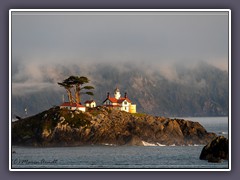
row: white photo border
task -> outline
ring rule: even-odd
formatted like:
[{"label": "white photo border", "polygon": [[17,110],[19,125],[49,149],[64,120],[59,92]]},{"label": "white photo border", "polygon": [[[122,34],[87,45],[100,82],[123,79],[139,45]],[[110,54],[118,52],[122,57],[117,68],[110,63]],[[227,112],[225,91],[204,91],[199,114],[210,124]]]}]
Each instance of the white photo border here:
[{"label": "white photo border", "polygon": [[[229,9],[10,9],[9,12],[9,171],[231,171],[231,151],[232,153],[231,146],[231,10]],[[12,28],[12,17],[13,13],[20,12],[50,12],[48,13],[57,12],[96,12],[105,12],[140,12],[144,13],[149,12],[228,12],[228,60],[229,92],[229,97],[228,126],[229,134],[228,132],[229,144],[229,156],[228,169],[53,169],[24,169],[20,169],[12,168],[12,148],[11,131],[12,125],[11,127],[12,121],[11,106],[12,100],[11,102],[12,94],[12,78],[11,80],[12,74],[12,50],[11,52],[12,44],[12,36],[11,32]]]}]

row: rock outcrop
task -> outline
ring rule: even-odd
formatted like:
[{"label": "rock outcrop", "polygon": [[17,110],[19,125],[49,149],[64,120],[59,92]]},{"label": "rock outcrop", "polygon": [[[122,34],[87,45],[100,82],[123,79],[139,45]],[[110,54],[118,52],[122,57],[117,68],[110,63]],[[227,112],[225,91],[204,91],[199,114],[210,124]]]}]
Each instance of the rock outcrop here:
[{"label": "rock outcrop", "polygon": [[228,160],[229,152],[228,139],[222,136],[219,136],[217,137],[205,146],[204,147],[200,155],[200,159],[203,160],[208,160],[208,162],[214,162],[218,163],[222,161],[223,160]]},{"label": "rock outcrop", "polygon": [[143,142],[154,144],[174,145],[183,145],[206,144],[216,137],[216,133],[208,133],[202,125],[196,122],[180,119],[171,119],[163,117],[157,117],[139,113],[133,114],[116,110],[112,110],[102,107],[93,108],[84,113],[76,111],[63,110],[58,107],[55,107],[34,116],[23,119],[12,123],[12,144],[17,145],[46,146],[67,146],[90,145],[94,144],[99,145],[105,144],[124,145],[144,145]]}]

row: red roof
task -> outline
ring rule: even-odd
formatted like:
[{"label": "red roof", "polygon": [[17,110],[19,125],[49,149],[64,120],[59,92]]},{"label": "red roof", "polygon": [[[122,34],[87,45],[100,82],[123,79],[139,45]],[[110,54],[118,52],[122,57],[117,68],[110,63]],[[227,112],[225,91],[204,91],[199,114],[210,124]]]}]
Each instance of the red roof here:
[{"label": "red roof", "polygon": [[109,97],[108,99],[113,103],[117,103],[119,101],[114,97]]},{"label": "red roof", "polygon": [[81,105],[81,104],[76,103],[64,102],[64,103],[59,106],[63,106],[74,107],[86,107]]},{"label": "red roof", "polygon": [[125,100],[129,102],[130,104],[131,102],[129,98],[127,98],[122,97],[116,101],[118,101],[118,103],[121,103]]},{"label": "red roof", "polygon": [[131,103],[130,99],[126,97],[127,98],[123,97],[120,97],[122,98],[117,99],[114,97],[108,97],[103,103],[108,100],[112,102],[113,103],[121,103],[125,100],[129,102],[130,103]]}]

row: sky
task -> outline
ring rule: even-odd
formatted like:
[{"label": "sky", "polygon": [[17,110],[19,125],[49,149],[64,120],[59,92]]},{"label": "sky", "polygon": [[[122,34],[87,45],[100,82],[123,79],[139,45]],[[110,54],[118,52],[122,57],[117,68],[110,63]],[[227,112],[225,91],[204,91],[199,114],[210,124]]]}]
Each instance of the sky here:
[{"label": "sky", "polygon": [[[28,12],[14,11],[11,17],[11,61],[13,66],[21,64],[23,76],[34,76],[33,82],[39,82],[36,80],[42,78],[42,72],[39,71],[39,66],[61,64],[90,64],[105,63],[120,64],[126,62],[131,62],[137,65],[151,65],[151,67],[162,69],[176,63],[188,65],[193,63],[205,61],[218,67],[224,70],[228,70],[228,12],[169,12],[68,12]],[[13,74],[13,83],[17,82],[22,74]]]}]

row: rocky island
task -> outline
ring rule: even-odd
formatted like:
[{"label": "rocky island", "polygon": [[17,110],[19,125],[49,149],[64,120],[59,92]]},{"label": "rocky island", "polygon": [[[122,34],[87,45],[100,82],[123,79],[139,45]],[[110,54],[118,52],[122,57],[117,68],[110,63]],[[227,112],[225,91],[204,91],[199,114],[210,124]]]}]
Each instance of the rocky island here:
[{"label": "rocky island", "polygon": [[[206,144],[216,137],[216,134],[207,132],[205,128],[197,122],[194,122],[181,119],[172,119],[164,117],[151,116],[147,114],[137,113],[135,104],[128,98],[127,93],[122,97],[119,88],[116,88],[112,97],[108,92],[106,98],[101,106],[97,106],[94,100],[86,101],[84,107],[81,103],[81,98],[80,94],[85,94],[93,96],[93,86],[86,86],[85,84],[89,83],[89,78],[82,76],[71,76],[59,83],[66,90],[69,102],[65,102],[59,106],[56,106],[36,115],[22,119],[12,123],[12,145],[18,145],[41,146],[68,146],[91,145],[105,145],[103,144],[113,145],[183,145]],[[71,93],[74,92],[75,96]]]},{"label": "rocky island", "polygon": [[102,145],[106,144],[117,145],[139,145],[139,146],[148,144],[163,145],[183,145],[206,144],[212,141],[217,135],[214,133],[209,133],[200,123],[181,119],[172,119],[164,117],[158,117],[145,114],[137,113],[132,114],[127,112],[108,108],[103,106],[89,108],[87,112],[75,111],[64,109],[60,109],[60,107],[56,106],[39,114],[12,122],[12,145],[39,146],[44,146],[48,147],[53,146],[70,146],[93,145]]}]

